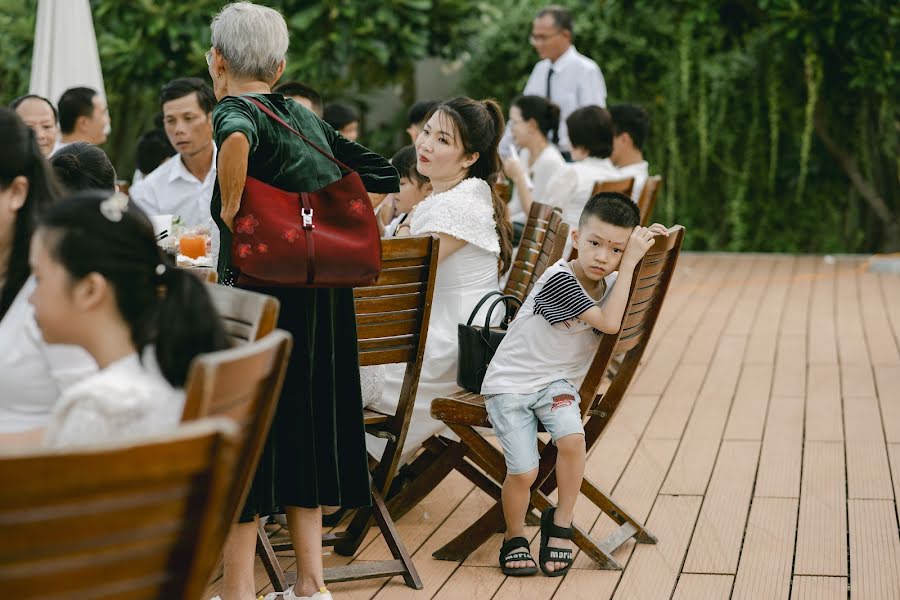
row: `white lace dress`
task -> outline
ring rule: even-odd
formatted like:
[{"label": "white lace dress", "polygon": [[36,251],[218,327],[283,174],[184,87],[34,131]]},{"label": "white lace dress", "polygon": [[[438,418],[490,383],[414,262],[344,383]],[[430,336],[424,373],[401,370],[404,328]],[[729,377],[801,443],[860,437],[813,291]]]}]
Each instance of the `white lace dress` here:
[{"label": "white lace dress", "polygon": [[[437,268],[430,320],[422,370],[412,418],[402,460],[407,461],[427,438],[436,433],[450,433],[448,429],[429,415],[432,399],[452,394],[460,389],[456,383],[458,356],[458,323],[467,321],[476,304],[485,294],[499,289],[498,277],[499,239],[496,229],[490,188],[484,180],[470,177],[448,191],[428,196],[413,213],[410,229],[412,234],[439,233],[451,235],[468,243],[442,261]],[[385,413],[395,413],[406,366],[397,364],[385,366],[383,393],[370,407]],[[373,455],[380,456],[385,446],[384,439],[367,436],[367,447]]]},{"label": "white lace dress", "polygon": [[142,365],[137,354],[132,354],[117,361],[65,390],[54,409],[44,437],[44,446],[61,447],[112,441],[166,432],[177,428],[184,406],[184,392],[172,387],[157,370],[148,353]]}]

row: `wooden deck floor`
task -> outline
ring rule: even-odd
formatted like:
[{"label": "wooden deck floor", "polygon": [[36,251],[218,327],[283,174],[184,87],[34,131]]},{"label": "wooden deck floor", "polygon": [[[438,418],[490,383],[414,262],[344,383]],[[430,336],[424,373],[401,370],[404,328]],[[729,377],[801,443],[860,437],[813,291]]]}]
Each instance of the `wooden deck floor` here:
[{"label": "wooden deck floor", "polygon": [[[565,578],[505,578],[496,566],[500,534],[461,564],[434,560],[430,555],[490,506],[489,498],[455,473],[397,525],[425,583],[422,592],[406,588],[400,578],[330,585],[337,600],[400,599],[523,599],[832,600],[900,600],[900,543],[897,508],[900,477],[900,276],[865,272],[862,258],[824,259],[816,256],[685,254],[640,371],[620,409],[588,460],[587,473],[658,536],[658,546],[626,544],[614,555],[625,567],[623,572],[602,571],[583,556]],[[580,501],[576,519],[600,536],[612,522]],[[372,533],[353,561],[390,558],[384,542]],[[260,592],[272,591],[260,566],[257,579]],[[325,566],[345,564],[349,559],[328,553]],[[293,570],[293,557],[286,553],[283,565]]]}]

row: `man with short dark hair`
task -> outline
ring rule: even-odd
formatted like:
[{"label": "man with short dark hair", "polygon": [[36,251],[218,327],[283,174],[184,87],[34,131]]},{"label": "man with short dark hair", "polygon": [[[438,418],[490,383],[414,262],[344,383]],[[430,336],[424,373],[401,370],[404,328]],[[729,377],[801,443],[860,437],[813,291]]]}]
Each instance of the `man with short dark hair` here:
[{"label": "man with short dark hair", "polygon": [[76,87],[67,90],[62,94],[58,102],[59,124],[62,137],[60,146],[80,141],[98,145],[103,144],[106,140],[110,131],[110,120],[106,103],[104,99],[96,90],[86,87]]},{"label": "man with short dark hair", "polygon": [[211,236],[213,257],[218,254],[218,231],[211,217],[210,206],[216,175],[216,148],[213,142],[212,111],[217,101],[209,85],[199,78],[180,78],[171,81],[163,86],[159,95],[165,133],[178,154],[162,164],[131,189],[131,198],[149,215],[171,215],[179,218],[188,227],[207,227]]},{"label": "man with short dark hair", "polygon": [[632,199],[637,202],[648,177],[649,172],[648,163],[644,158],[642,149],[649,132],[650,122],[649,115],[643,107],[633,104],[621,104],[610,107],[609,111],[612,117],[614,132],[611,160],[618,169],[623,178],[634,177],[634,183],[632,193]]},{"label": "man with short dark hair", "polygon": [[346,139],[355,142],[359,136],[359,113],[356,108],[351,105],[344,102],[332,102],[324,107],[323,120],[326,122]]},{"label": "man with short dark hair", "polygon": [[578,52],[573,44],[573,26],[571,14],[562,6],[552,5],[542,9],[533,21],[530,41],[541,59],[534,67],[522,94],[542,96],[560,107],[559,149],[569,160],[571,148],[565,119],[577,108],[590,105],[605,107],[607,94],[605,81],[597,63]]},{"label": "man with short dark hair", "polygon": [[321,119],[323,115],[323,101],[321,96],[317,90],[303,83],[295,81],[290,81],[280,84],[272,89],[273,93],[279,93],[291,99],[312,111]]},{"label": "man with short dark hair", "polygon": [[423,129],[427,117],[440,103],[436,100],[422,100],[414,103],[407,112],[407,126],[406,131],[410,136],[412,144],[415,144],[417,138]]}]

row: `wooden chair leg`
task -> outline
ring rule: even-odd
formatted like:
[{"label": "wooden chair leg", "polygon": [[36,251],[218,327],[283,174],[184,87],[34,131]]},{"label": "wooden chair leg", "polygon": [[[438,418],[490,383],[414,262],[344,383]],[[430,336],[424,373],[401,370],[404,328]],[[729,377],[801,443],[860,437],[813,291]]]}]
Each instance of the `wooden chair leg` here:
[{"label": "wooden chair leg", "polygon": [[395,559],[401,561],[405,570],[403,577],[407,586],[417,590],[423,589],[423,585],[407,549],[401,538],[380,494],[376,488],[372,485],[372,512],[386,543]]},{"label": "wooden chair leg", "polygon": [[393,519],[398,520],[407,513],[430,493],[462,461],[466,450],[465,445],[457,444],[441,450],[439,455],[405,488],[388,501],[388,508]]},{"label": "wooden chair leg", "polygon": [[[584,478],[580,489],[581,493],[600,509],[604,513],[621,526],[617,532],[619,538],[627,532],[632,531],[611,549],[614,550],[626,540],[633,536],[638,543],[657,544],[657,538],[645,528],[642,524],[632,517],[612,499],[598,488],[591,480]],[[600,544],[605,545],[606,541],[613,542],[617,534],[613,534]]]},{"label": "wooden chair leg", "polygon": [[275,591],[282,592],[288,588],[289,584],[266,533],[264,527],[263,522],[261,519],[259,523],[257,543],[257,553],[266,571],[270,581]]}]

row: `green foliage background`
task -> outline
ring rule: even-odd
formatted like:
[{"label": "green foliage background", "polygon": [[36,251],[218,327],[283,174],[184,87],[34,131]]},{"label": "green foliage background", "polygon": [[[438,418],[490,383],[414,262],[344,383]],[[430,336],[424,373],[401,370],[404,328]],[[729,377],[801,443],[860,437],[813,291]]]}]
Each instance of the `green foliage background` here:
[{"label": "green foliage background", "polygon": [[[687,225],[691,249],[844,252],[900,250],[900,188],[898,162],[900,127],[900,4],[883,0],[671,0],[568,0],[576,19],[576,46],[602,66],[609,90],[609,103],[628,101],[646,105],[654,122],[646,150],[652,172],[664,175],[664,189],[655,214],[657,220]],[[426,56],[465,60],[463,91],[475,97],[495,97],[505,104],[521,90],[536,58],[526,39],[534,13],[545,3],[534,0],[266,0],[286,15],[292,34],[287,76],[307,81],[331,97],[346,96],[367,105],[369,89],[395,84],[408,103],[417,96],[413,75],[415,62]],[[135,140],[156,114],[158,87],[171,78],[188,75],[207,76],[203,56],[209,41],[208,23],[224,0],[91,0],[113,125],[107,148],[122,173],[130,173]],[[27,91],[37,0],[0,0],[0,103]],[[394,128],[366,132],[366,140],[377,150],[390,155],[402,139],[399,113]]]}]

